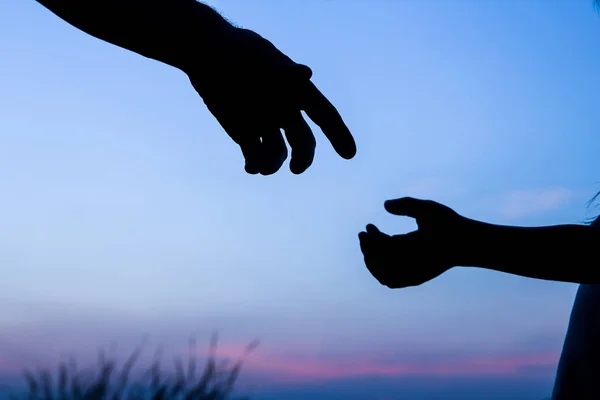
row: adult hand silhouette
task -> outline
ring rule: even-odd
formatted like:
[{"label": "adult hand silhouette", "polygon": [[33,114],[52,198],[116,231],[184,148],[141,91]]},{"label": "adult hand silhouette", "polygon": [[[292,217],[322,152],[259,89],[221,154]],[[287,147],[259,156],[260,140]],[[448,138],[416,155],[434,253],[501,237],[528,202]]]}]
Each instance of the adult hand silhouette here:
[{"label": "adult hand silhouette", "polygon": [[288,150],[281,132],[282,128],[292,150],[290,168],[293,173],[300,174],[310,166],[314,158],[315,138],[301,113],[302,109],[322,130],[340,156],[347,159],[354,157],[356,150],[354,139],[336,109],[311,82],[312,71],[309,67],[296,63],[280,51],[270,42],[251,30],[235,27],[212,8],[194,0],[127,0],[98,0],[82,2],[78,0],[36,0],[41,4],[66,21],[93,36],[113,44],[180,69],[185,72],[210,111],[233,140],[240,146],[246,161],[247,173],[268,175],[277,172],[287,157]]},{"label": "adult hand silhouette", "polygon": [[371,273],[381,284],[391,288],[402,288],[420,285],[440,275],[455,265],[455,256],[463,242],[468,220],[446,206],[430,200],[423,200],[407,197],[394,200],[390,200],[385,203],[385,209],[391,214],[415,218],[418,226],[418,230],[405,234],[391,236],[381,232],[377,227],[371,224],[367,225],[366,230],[359,234],[360,245],[366,266]]},{"label": "adult hand silhouette", "polygon": [[269,175],[278,171],[287,157],[288,151],[280,129],[283,129],[292,151],[290,170],[297,175],[303,172],[312,164],[316,144],[314,136],[301,111],[305,112],[314,123],[319,126],[338,154],[345,159],[351,159],[356,154],[356,146],[353,137],[336,109],[311,81],[312,72],[309,67],[296,63],[280,51],[270,42],[253,31],[232,26],[217,40],[208,44],[210,49],[207,55],[198,58],[192,57],[180,67],[189,77],[192,84],[204,101],[208,108],[231,138],[239,145],[245,159],[245,171],[251,174]]}]

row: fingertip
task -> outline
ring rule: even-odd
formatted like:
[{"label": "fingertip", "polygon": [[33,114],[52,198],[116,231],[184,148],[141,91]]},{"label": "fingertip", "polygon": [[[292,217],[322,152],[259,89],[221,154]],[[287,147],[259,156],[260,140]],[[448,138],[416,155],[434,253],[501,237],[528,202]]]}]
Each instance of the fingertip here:
[{"label": "fingertip", "polygon": [[359,242],[359,246],[362,253],[366,256],[369,251],[368,250],[368,242],[369,244],[368,234],[365,232],[360,232],[358,236]]},{"label": "fingertip", "polygon": [[301,78],[304,79],[309,80],[312,78],[313,72],[311,68],[306,65],[302,64],[298,64],[297,69]]},{"label": "fingertip", "polygon": [[384,208],[389,211],[389,208],[394,206],[394,205],[397,201],[397,199],[392,199],[394,200],[386,200],[384,203]]},{"label": "fingertip", "polygon": [[308,163],[305,161],[298,161],[292,154],[292,158],[290,162],[290,171],[295,175],[299,175],[303,173],[310,167],[310,163]]},{"label": "fingertip", "polygon": [[394,215],[402,216],[406,216],[416,218],[424,211],[424,207],[425,207],[432,202],[425,200],[423,200],[411,197],[405,197],[397,199],[391,200],[386,201],[384,205],[387,212]]},{"label": "fingertip", "polygon": [[306,170],[305,169],[301,169],[297,170],[291,169],[291,172],[295,175],[299,175],[303,174]]},{"label": "fingertip", "polygon": [[259,173],[260,171],[258,167],[255,163],[250,162],[246,162],[245,166],[245,170],[248,174],[253,175],[255,175]]},{"label": "fingertip", "polygon": [[278,172],[279,168],[276,168],[270,167],[260,171],[260,174],[264,176],[268,176],[273,175],[277,172]]},{"label": "fingertip", "polygon": [[400,198],[396,199],[391,199],[384,202],[384,207],[387,212],[394,214],[398,213],[399,209],[405,201],[406,198]]},{"label": "fingertip", "polygon": [[343,122],[340,122],[341,126],[334,128],[328,128],[322,127],[323,132],[329,139],[337,154],[345,160],[350,160],[355,157],[357,150],[356,144],[352,135],[349,130],[344,124]]},{"label": "fingertip", "polygon": [[339,155],[343,158],[347,160],[351,160],[352,159],[356,156],[357,150],[356,144],[353,140],[351,145],[349,143],[348,147],[340,151]]},{"label": "fingertip", "polygon": [[248,145],[242,146],[242,152],[244,156],[245,164],[244,168],[247,173],[253,175],[260,173],[261,167],[261,156],[259,148],[254,148]]},{"label": "fingertip", "polygon": [[279,155],[279,156],[268,159],[263,159],[260,170],[260,174],[266,176],[272,175],[280,170],[287,157],[287,151],[284,153]]},{"label": "fingertip", "polygon": [[378,228],[373,224],[368,224],[366,227],[367,234],[368,233],[378,233],[380,232]]}]

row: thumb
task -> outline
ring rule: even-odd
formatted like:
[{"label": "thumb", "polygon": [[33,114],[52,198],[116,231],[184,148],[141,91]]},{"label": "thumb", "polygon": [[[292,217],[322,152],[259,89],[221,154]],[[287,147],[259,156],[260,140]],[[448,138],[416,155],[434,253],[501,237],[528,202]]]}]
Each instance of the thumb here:
[{"label": "thumb", "polygon": [[310,80],[312,77],[313,73],[310,67],[307,66],[303,64],[296,64],[293,68],[294,73],[295,73],[300,80]]},{"label": "thumb", "polygon": [[270,73],[276,73],[275,78],[283,81],[287,84],[297,85],[300,84],[304,84],[312,78],[313,73],[310,67],[302,64],[298,64],[294,62],[290,58],[289,62],[280,66],[274,71],[267,71]]},{"label": "thumb", "polygon": [[405,197],[399,199],[389,200],[385,202],[384,207],[390,213],[394,215],[411,217],[416,219],[429,212],[434,202],[430,200],[423,200],[410,197]]}]

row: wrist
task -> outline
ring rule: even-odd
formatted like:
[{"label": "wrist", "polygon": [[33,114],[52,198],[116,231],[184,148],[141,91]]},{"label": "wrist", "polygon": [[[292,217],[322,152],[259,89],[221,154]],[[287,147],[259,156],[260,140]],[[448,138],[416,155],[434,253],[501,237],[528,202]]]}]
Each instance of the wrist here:
[{"label": "wrist", "polygon": [[463,219],[453,241],[451,254],[453,266],[480,267],[483,265],[483,259],[488,249],[489,240],[487,239],[490,225],[479,221],[461,217]]},{"label": "wrist", "polygon": [[178,27],[171,37],[170,46],[170,58],[173,66],[184,71],[189,68],[197,68],[211,62],[218,54],[229,36],[238,29],[231,24],[216,11],[210,7],[201,3],[194,1],[194,6],[189,11],[179,22]]}]

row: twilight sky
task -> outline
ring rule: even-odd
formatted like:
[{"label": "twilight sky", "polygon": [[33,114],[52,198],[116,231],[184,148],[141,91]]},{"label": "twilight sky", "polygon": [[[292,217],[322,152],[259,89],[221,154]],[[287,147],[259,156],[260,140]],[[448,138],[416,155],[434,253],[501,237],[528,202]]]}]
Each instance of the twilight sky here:
[{"label": "twilight sky", "polygon": [[73,28],[32,0],[0,1],[0,307],[0,373],[9,376],[24,367],[53,362],[66,352],[89,358],[101,346],[116,340],[124,355],[144,335],[176,352],[184,352],[190,333],[204,343],[215,329],[219,332],[223,354],[237,353],[255,337],[262,341],[247,363],[245,387],[252,393],[292,398],[398,399],[539,399],[549,393],[576,286],[514,277],[493,272],[458,268],[421,287],[391,291],[379,285],[365,270],[356,235],[370,221],[389,233],[414,229],[414,221],[390,216],[383,211],[383,200],[407,195],[437,200],[470,217],[496,223],[527,225],[581,222],[593,212],[585,204],[598,189],[600,164],[596,117],[600,90],[600,19],[590,0],[354,0],[217,0],[210,2],[230,19],[265,36],[295,60],[313,67],[315,82],[336,105],[356,137],[359,152],[353,161],[339,159],[317,128],[317,152],[312,169],[297,177],[284,168],[271,177],[245,175],[241,154],[206,109],[182,72],[100,41]]}]

